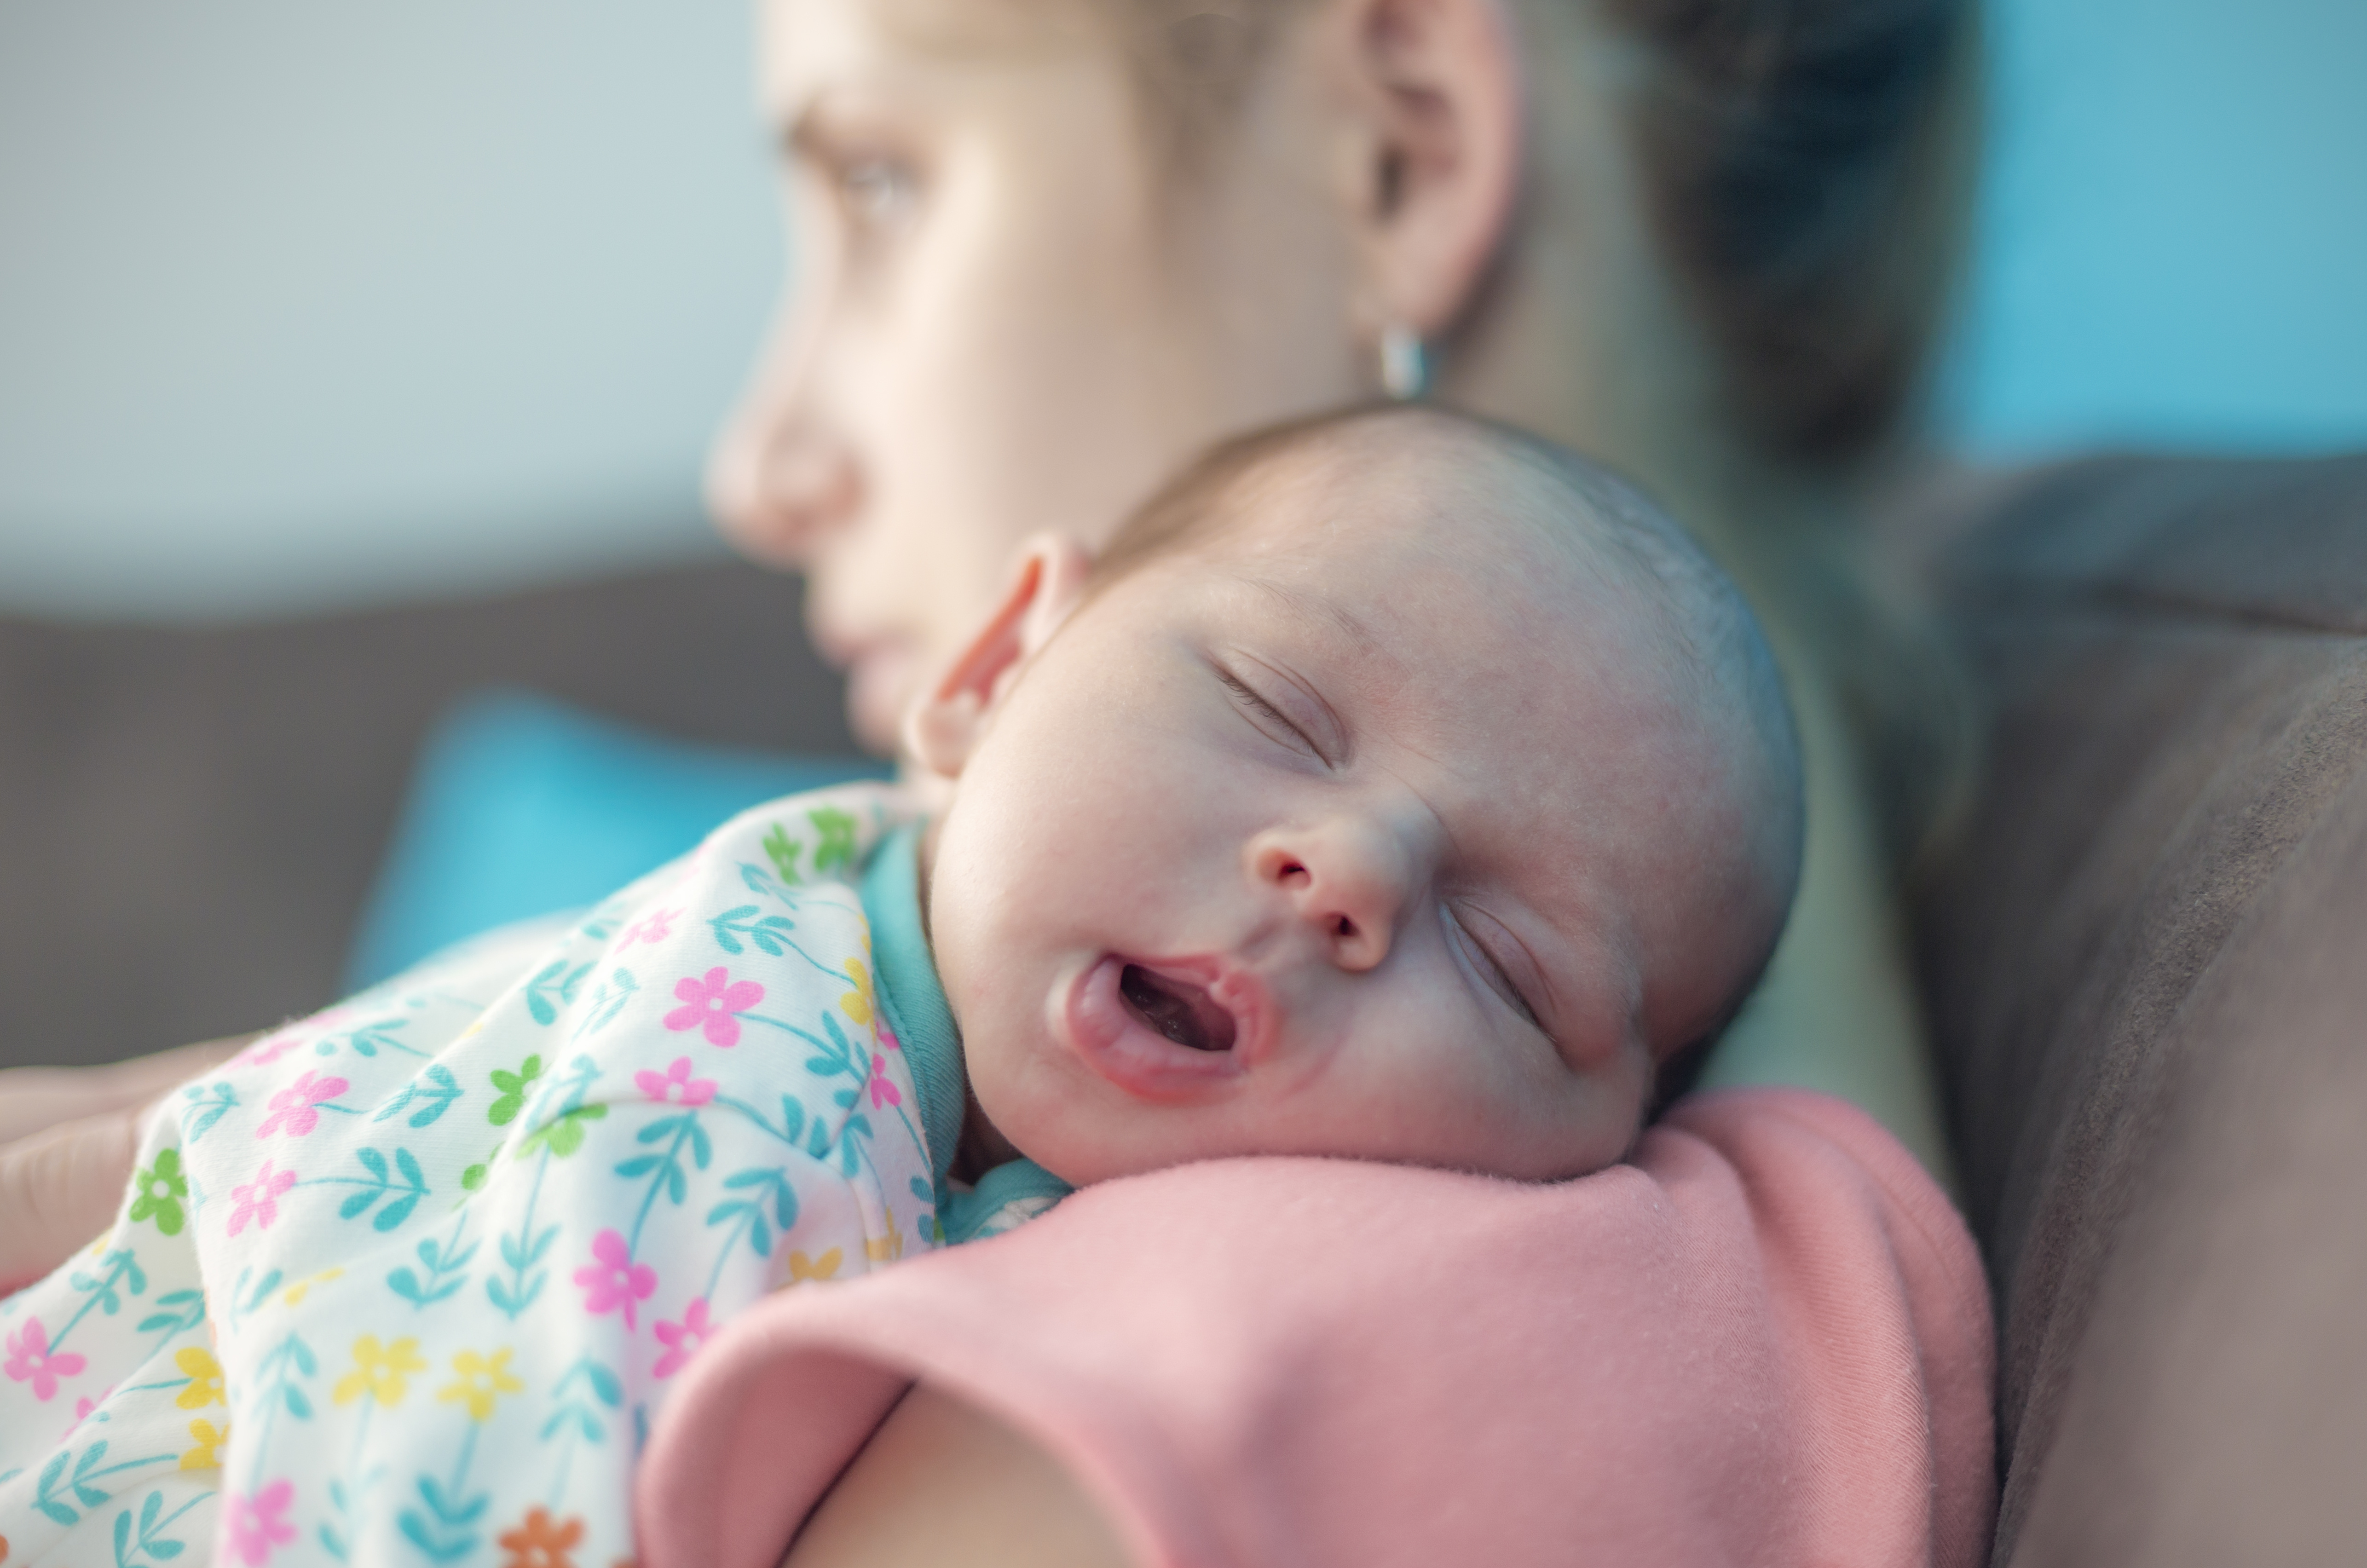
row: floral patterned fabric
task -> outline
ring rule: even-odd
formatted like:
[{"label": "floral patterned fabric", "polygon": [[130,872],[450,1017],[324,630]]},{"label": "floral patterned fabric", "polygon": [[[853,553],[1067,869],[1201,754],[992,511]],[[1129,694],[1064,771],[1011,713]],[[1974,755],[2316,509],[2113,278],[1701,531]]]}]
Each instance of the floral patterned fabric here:
[{"label": "floral patterned fabric", "polygon": [[854,1276],[939,1243],[945,1182],[877,971],[855,877],[878,840],[909,815],[889,788],[860,784],[778,801],[732,819],[693,852],[566,925],[487,939],[270,1035],[179,1094],[148,1128],[118,1224],[84,1256],[0,1305],[0,1562],[146,1568],[319,1562],[607,1568],[633,1554],[629,1476],[650,1422],[676,1378],[726,1318],[774,1289]]}]

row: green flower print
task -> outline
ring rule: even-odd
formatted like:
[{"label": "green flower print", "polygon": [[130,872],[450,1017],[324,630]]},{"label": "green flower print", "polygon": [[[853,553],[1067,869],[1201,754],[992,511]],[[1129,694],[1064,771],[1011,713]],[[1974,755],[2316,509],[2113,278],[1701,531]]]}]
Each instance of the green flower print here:
[{"label": "green flower print", "polygon": [[539,1145],[547,1146],[555,1157],[564,1158],[575,1152],[583,1143],[586,1122],[605,1118],[608,1109],[605,1103],[594,1103],[572,1108],[530,1134],[520,1146],[517,1158],[523,1159]]},{"label": "green flower print", "polygon": [[538,1055],[529,1055],[515,1074],[495,1069],[491,1075],[492,1085],[503,1092],[487,1110],[489,1122],[497,1126],[504,1125],[515,1118],[523,1107],[528,1088],[542,1073],[542,1063]]},{"label": "green flower print", "polygon": [[153,1168],[136,1172],[135,1193],[128,1216],[133,1224],[153,1219],[161,1234],[168,1236],[179,1234],[186,1221],[182,1202],[188,1191],[177,1147],[160,1150]]},{"label": "green flower print", "polygon": [[797,886],[801,880],[796,868],[798,855],[803,847],[801,840],[790,838],[785,827],[775,822],[770,832],[762,841],[762,846],[784,886]]},{"label": "green flower print", "polygon": [[808,812],[809,819],[821,837],[812,855],[812,866],[818,874],[838,865],[854,865],[855,839],[859,824],[854,817],[840,809],[825,807]]}]

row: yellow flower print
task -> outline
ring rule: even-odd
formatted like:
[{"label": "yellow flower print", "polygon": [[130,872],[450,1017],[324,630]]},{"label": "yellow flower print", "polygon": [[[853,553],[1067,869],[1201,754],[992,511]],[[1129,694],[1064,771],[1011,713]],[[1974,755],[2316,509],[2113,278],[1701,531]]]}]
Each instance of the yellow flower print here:
[{"label": "yellow flower print", "polygon": [[331,1281],[342,1276],[342,1269],[334,1267],[291,1285],[283,1293],[282,1299],[285,1305],[291,1307],[300,1303],[312,1288]]},{"label": "yellow flower print", "polygon": [[402,1337],[382,1348],[377,1337],[365,1335],[357,1338],[351,1349],[356,1365],[335,1386],[332,1393],[334,1404],[344,1405],[367,1393],[380,1406],[391,1407],[399,1404],[405,1394],[408,1376],[427,1371],[428,1362],[418,1354],[415,1337]]},{"label": "yellow flower print", "polygon": [[204,1418],[189,1422],[187,1431],[195,1446],[180,1456],[178,1467],[182,1471],[220,1469],[221,1465],[221,1454],[230,1437],[231,1424],[226,1421],[219,1429]]},{"label": "yellow flower print", "polygon": [[855,988],[839,998],[839,1006],[859,1028],[872,1025],[877,1016],[874,985],[869,969],[861,958],[851,958],[846,961],[846,971]]},{"label": "yellow flower print", "polygon": [[523,1392],[524,1383],[507,1370],[514,1350],[504,1347],[489,1358],[473,1351],[459,1351],[451,1359],[456,1380],[437,1392],[439,1402],[465,1402],[472,1420],[482,1422],[490,1417],[499,1395]]},{"label": "yellow flower print", "polygon": [[876,1263],[893,1261],[901,1258],[905,1237],[897,1225],[891,1210],[887,1213],[887,1232],[884,1236],[866,1239],[866,1253],[870,1260]]},{"label": "yellow flower print", "polygon": [[215,1356],[204,1349],[189,1346],[176,1353],[176,1363],[190,1381],[176,1397],[176,1403],[181,1409],[196,1410],[217,1403],[227,1404],[223,1374]]},{"label": "yellow flower print", "polygon": [[802,1251],[792,1252],[788,1261],[791,1286],[811,1280],[827,1280],[834,1276],[843,1260],[841,1249],[832,1247],[817,1258],[810,1258]]}]

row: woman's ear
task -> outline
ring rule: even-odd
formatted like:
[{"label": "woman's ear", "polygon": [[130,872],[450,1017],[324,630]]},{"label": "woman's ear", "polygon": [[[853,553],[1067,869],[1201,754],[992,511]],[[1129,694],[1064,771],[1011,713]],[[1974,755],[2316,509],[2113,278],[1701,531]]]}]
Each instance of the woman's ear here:
[{"label": "woman's ear", "polygon": [[1025,543],[1007,591],[982,629],[906,713],[904,748],[923,767],[948,780],[958,776],[1026,660],[1044,645],[1080,602],[1091,575],[1091,560],[1082,547],[1065,536],[1040,534]]},{"label": "woman's ear", "polygon": [[1444,333],[1469,305],[1507,238],[1518,204],[1526,131],[1524,82],[1510,0],[1331,0],[1312,39],[1334,80],[1345,84],[1351,154],[1340,166],[1352,185],[1343,192],[1357,238],[1365,298],[1357,303],[1366,331],[1400,326],[1427,340]]}]

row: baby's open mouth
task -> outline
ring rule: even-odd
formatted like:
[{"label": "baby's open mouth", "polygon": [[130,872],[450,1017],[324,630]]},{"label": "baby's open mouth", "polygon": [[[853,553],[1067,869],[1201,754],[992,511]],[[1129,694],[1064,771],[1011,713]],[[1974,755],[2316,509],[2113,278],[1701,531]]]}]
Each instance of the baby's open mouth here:
[{"label": "baby's open mouth", "polygon": [[1141,1022],[1171,1042],[1197,1052],[1220,1053],[1233,1049],[1237,1025],[1229,1010],[1217,1003],[1202,987],[1128,963],[1121,972],[1118,989],[1125,1005]]}]

